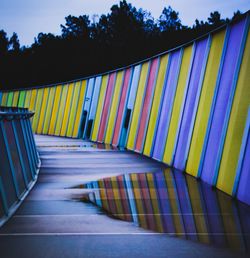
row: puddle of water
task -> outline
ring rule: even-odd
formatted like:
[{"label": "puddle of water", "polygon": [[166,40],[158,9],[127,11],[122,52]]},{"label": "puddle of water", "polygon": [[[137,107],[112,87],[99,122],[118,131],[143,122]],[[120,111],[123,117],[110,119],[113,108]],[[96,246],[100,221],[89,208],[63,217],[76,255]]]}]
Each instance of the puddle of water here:
[{"label": "puddle of water", "polygon": [[208,185],[178,171],[174,171],[169,168],[152,173],[136,173],[122,175],[103,179],[85,184],[83,187],[90,189],[90,192],[84,196],[84,200],[93,203],[111,215],[115,218],[131,222],[143,228],[162,233],[167,233],[171,235],[207,244],[239,250],[249,253],[250,245],[250,207],[234,200],[229,196],[218,190],[213,189]]}]

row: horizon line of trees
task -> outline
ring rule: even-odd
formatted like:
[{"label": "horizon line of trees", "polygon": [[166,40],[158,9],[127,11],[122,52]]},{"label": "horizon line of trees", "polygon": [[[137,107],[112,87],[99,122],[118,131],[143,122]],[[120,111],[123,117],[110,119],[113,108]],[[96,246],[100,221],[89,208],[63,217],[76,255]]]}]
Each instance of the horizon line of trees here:
[{"label": "horizon line of trees", "polygon": [[150,13],[142,9],[137,9],[125,0],[121,0],[120,3],[112,6],[109,13],[100,17],[94,16],[91,22],[89,15],[82,15],[78,17],[70,15],[65,18],[65,24],[61,26],[61,35],[55,35],[51,33],[39,33],[31,46],[20,46],[18,36],[15,32],[9,39],[5,30],[0,30],[0,89],[13,89],[39,85],[45,85],[93,75],[111,70],[131,64],[170,49],[194,39],[232,20],[238,19],[243,15],[240,11],[236,11],[231,19],[222,19],[221,14],[217,11],[211,12],[206,21],[195,19],[195,24],[191,27],[183,25],[179,17],[179,13],[169,6],[164,8],[161,15],[158,19],[154,19]]}]

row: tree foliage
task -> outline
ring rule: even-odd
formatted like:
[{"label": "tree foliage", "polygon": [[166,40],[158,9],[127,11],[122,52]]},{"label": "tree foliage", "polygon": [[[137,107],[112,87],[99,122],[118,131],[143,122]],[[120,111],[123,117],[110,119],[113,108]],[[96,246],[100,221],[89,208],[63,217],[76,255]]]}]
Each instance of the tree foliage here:
[{"label": "tree foliage", "polygon": [[[195,20],[195,23],[192,28],[183,25],[179,17],[179,13],[169,6],[164,8],[159,18],[156,21],[149,12],[142,9],[137,9],[129,3],[123,0],[119,3],[112,6],[109,13],[100,16],[94,15],[91,20],[88,15],[82,15],[78,17],[70,15],[65,18],[65,24],[61,24],[61,35],[56,36],[50,33],[39,33],[30,47],[20,47],[18,36],[15,32],[9,39],[4,31],[0,29],[0,67],[1,71],[0,84],[0,88],[6,89],[48,84],[66,80],[70,80],[103,72],[115,68],[124,66],[159,53],[191,40],[218,27],[229,21],[222,19],[220,13],[216,11],[211,13],[206,21]],[[233,19],[238,19],[242,15],[239,11],[234,14]]]}]

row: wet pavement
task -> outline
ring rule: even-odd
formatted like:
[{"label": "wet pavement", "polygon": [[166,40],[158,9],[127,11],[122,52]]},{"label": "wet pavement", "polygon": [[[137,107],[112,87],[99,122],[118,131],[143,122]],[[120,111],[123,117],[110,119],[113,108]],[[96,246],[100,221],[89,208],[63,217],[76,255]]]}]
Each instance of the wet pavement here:
[{"label": "wet pavement", "polygon": [[185,176],[177,171],[173,172],[160,163],[134,153],[119,150],[102,145],[76,140],[55,137],[37,136],[36,140],[41,158],[42,164],[38,182],[17,212],[0,230],[0,258],[25,257],[44,257],[52,258],[75,257],[202,257],[248,257],[249,243],[249,208],[240,203],[235,203],[230,197],[203,184],[191,177]]}]

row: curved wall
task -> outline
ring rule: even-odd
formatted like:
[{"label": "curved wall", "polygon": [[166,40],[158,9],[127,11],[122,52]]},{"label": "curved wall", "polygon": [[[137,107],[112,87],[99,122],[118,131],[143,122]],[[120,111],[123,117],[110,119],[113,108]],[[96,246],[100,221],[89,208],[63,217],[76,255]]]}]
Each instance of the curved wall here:
[{"label": "curved wall", "polygon": [[26,107],[36,112],[32,122],[32,128],[35,133],[72,137],[84,137],[96,141],[123,147],[146,155],[197,177],[231,195],[235,196],[244,202],[250,204],[249,196],[246,187],[250,181],[250,165],[246,155],[250,152],[249,139],[249,127],[248,110],[250,103],[250,53],[249,12],[244,18],[189,44],[129,67],[93,77],[57,85],[26,90],[7,92],[3,92],[1,101],[2,105]]}]

